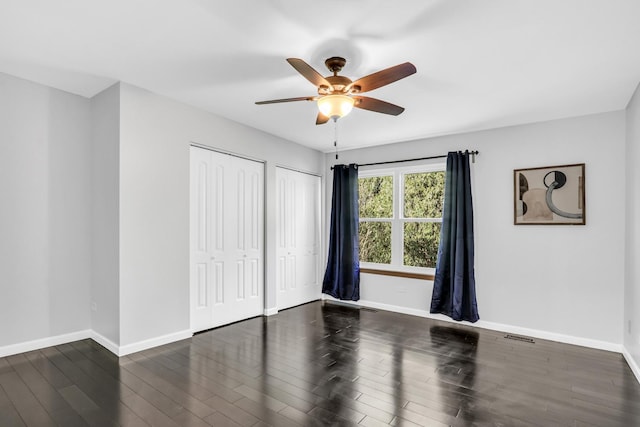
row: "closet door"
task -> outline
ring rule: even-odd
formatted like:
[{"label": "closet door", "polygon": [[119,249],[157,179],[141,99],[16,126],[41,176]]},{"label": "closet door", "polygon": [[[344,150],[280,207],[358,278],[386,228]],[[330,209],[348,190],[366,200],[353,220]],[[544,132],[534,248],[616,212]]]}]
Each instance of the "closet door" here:
[{"label": "closet door", "polygon": [[197,331],[222,325],[262,314],[264,305],[263,298],[263,219],[264,169],[262,163],[199,148],[191,147],[191,304],[192,330]]},{"label": "closet door", "polygon": [[221,324],[229,323],[264,314],[264,296],[263,287],[264,277],[263,268],[264,204],[263,200],[264,188],[264,165],[258,162],[227,155],[218,154],[221,167],[226,164],[230,172],[228,182],[222,186],[223,213],[227,216],[221,223],[222,232],[226,233],[227,238],[224,250],[227,265],[224,284],[219,287],[224,290],[225,298],[214,305],[214,323]]},{"label": "closet door", "polygon": [[276,171],[277,193],[277,234],[278,238],[276,276],[278,287],[278,309],[283,309],[318,299],[321,295],[320,276],[320,225],[321,221],[320,188],[320,177],[277,167]]}]

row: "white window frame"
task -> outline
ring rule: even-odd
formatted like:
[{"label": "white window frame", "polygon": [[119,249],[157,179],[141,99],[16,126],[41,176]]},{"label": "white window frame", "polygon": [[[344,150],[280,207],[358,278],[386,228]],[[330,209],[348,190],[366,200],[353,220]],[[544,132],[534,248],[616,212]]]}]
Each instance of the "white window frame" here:
[{"label": "white window frame", "polygon": [[387,176],[393,176],[393,198],[392,203],[393,213],[393,218],[360,218],[359,222],[391,222],[391,263],[387,264],[367,262],[360,261],[361,268],[377,270],[387,270],[411,273],[416,273],[431,274],[435,273],[435,268],[408,266],[403,265],[404,237],[404,224],[407,222],[437,222],[442,223],[442,218],[404,218],[404,176],[408,174],[436,172],[444,172],[446,169],[446,163],[433,163],[429,164],[400,167],[395,167],[366,170],[359,169],[358,178],[365,178]]}]

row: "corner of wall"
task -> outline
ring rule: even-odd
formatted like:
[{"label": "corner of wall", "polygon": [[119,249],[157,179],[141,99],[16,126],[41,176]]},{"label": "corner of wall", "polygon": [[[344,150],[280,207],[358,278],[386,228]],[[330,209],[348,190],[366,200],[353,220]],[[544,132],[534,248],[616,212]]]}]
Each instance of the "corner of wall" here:
[{"label": "corner of wall", "polygon": [[640,220],[640,199],[637,194],[640,189],[640,175],[637,171],[636,165],[640,162],[640,83],[633,94],[626,108],[625,122],[626,138],[625,155],[626,163],[625,180],[626,184],[625,233],[624,303],[623,326],[623,345],[625,358],[636,376],[640,380],[640,270],[636,264],[640,243],[640,228],[637,224]]},{"label": "corner of wall", "polygon": [[92,236],[91,251],[91,282],[90,289],[91,327],[98,342],[116,353],[111,347],[117,346],[120,340],[119,297],[119,199],[120,113],[120,84],[116,83],[95,96],[91,100],[91,219],[91,232]]},{"label": "corner of wall", "polygon": [[90,104],[86,98],[0,72],[0,112],[2,116],[0,130],[0,190],[3,205],[0,211],[0,270],[1,274],[0,287],[0,345],[3,351],[19,348],[29,348],[39,342],[47,342],[90,328],[87,284],[90,280],[90,230],[91,216],[88,204],[91,197],[90,181],[90,128],[89,124]]}]

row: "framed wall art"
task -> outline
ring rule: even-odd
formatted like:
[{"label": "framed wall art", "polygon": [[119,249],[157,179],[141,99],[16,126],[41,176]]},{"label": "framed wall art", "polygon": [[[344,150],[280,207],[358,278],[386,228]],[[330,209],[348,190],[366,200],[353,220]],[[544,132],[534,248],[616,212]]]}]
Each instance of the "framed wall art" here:
[{"label": "framed wall art", "polygon": [[578,164],[520,169],[514,170],[514,225],[585,225],[585,163]]}]

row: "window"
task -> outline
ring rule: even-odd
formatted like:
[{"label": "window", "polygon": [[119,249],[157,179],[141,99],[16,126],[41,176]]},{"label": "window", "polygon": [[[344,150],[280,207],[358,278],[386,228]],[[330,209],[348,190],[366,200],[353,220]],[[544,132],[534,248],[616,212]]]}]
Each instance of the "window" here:
[{"label": "window", "polygon": [[441,228],[444,193],[444,164],[436,165],[378,171],[359,171],[360,257],[361,264],[366,267],[392,267],[399,270],[421,270],[435,268]]}]

